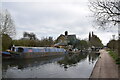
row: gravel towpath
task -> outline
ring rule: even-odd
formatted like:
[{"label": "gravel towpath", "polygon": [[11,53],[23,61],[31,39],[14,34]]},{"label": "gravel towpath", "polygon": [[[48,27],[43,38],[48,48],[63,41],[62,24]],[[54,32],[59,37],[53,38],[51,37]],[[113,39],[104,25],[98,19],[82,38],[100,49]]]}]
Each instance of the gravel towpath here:
[{"label": "gravel towpath", "polygon": [[100,56],[96,64],[90,77],[91,78],[118,78],[118,67],[115,63],[115,62],[112,58],[108,53],[106,50],[100,50]]}]

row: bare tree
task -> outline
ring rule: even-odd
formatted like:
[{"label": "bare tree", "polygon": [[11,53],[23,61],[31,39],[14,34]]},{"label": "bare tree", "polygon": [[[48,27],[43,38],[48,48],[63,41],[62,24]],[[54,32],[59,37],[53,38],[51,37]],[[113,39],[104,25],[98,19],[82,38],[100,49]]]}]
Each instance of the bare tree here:
[{"label": "bare tree", "polygon": [[31,33],[29,34],[30,40],[36,40],[36,35],[34,33]]},{"label": "bare tree", "polygon": [[12,37],[16,34],[16,32],[15,27],[13,19],[12,20],[10,13],[6,10],[4,10],[0,12],[0,26],[1,34],[6,34]]},{"label": "bare tree", "polygon": [[33,33],[24,32],[23,35],[24,39],[26,37],[30,39],[31,40],[37,40],[36,35]]},{"label": "bare tree", "polygon": [[90,10],[94,13],[95,21],[97,24],[97,26],[98,24],[100,28],[104,28],[104,29],[112,26],[110,26],[111,24],[113,26],[114,24],[114,26],[118,24],[120,24],[120,0],[94,0],[90,1],[92,0],[88,1],[90,2]]},{"label": "bare tree", "polygon": [[28,37],[29,32],[28,34],[28,32],[24,32],[23,35],[23,37]]}]

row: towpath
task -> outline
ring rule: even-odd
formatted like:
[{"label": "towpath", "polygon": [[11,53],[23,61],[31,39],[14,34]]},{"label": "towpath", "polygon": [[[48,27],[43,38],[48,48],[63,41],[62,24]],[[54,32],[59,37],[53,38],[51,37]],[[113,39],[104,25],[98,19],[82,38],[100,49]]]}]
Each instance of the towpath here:
[{"label": "towpath", "polygon": [[108,53],[106,50],[100,50],[100,56],[96,64],[90,77],[91,78],[118,78],[118,67],[115,63],[115,62],[112,58]]}]

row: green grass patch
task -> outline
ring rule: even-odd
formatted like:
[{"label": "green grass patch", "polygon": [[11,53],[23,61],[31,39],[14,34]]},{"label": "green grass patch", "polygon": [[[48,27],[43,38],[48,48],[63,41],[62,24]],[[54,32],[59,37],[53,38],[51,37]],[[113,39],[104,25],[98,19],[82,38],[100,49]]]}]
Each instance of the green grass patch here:
[{"label": "green grass patch", "polygon": [[111,50],[107,50],[112,57],[116,62],[116,64],[120,64],[120,58],[119,58],[117,53],[116,52]]}]

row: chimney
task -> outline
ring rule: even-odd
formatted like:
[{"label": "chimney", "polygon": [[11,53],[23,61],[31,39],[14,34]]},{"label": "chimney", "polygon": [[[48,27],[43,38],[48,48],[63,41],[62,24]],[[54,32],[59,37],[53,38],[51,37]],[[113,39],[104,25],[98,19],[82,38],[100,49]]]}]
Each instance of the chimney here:
[{"label": "chimney", "polygon": [[65,36],[69,35],[68,34],[68,31],[65,31]]}]

